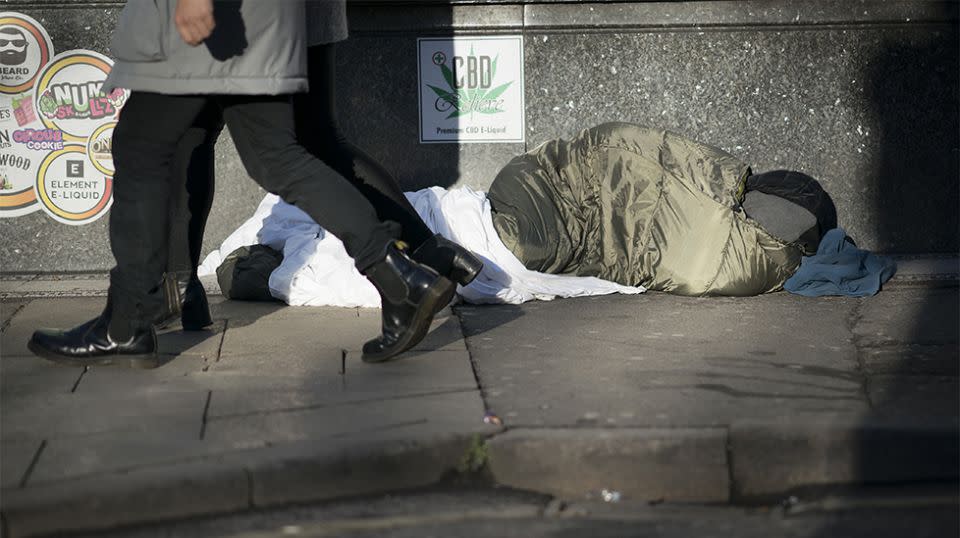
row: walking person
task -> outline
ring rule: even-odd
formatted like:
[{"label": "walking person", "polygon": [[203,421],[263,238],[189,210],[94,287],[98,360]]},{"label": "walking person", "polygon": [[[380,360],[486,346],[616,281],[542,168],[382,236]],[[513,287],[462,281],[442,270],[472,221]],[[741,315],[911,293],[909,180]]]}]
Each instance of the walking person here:
[{"label": "walking person", "polygon": [[169,206],[172,162],[180,141],[208,105],[218,107],[249,175],[263,187],[301,209],[341,239],[359,269],[379,290],[383,304],[383,329],[370,358],[387,359],[410,348],[425,336],[436,310],[449,301],[455,289],[452,283],[409,257],[406,244],[399,240],[400,224],[378,218],[376,210],[347,179],[309,153],[297,140],[292,95],[307,90],[304,1],[241,2],[204,0],[128,0],[112,43],[117,60],[103,90],[124,86],[132,91],[114,132],[115,191],[110,220],[110,241],[116,264],[111,273],[107,304],[101,316],[69,330],[42,329],[35,332],[28,346],[35,354],[53,361],[80,366],[119,363],[148,368],[160,365],[154,324],[163,300],[161,281],[168,259]]},{"label": "walking person", "polygon": [[[440,276],[460,285],[468,285],[482,269],[482,261],[461,246],[430,230],[407,199],[397,181],[378,162],[348,140],[341,129],[337,113],[335,43],[347,39],[346,0],[321,0],[307,3],[308,68],[309,92],[295,95],[293,99],[297,138],[306,149],[351,182],[376,210],[378,218],[400,224],[400,238],[410,246],[411,258],[437,271]],[[181,313],[184,330],[199,330],[212,323],[202,286],[196,276],[206,219],[212,203],[214,174],[214,144],[224,123],[215,106],[201,114],[181,141],[175,156],[173,173],[181,175],[173,182],[175,202],[172,206],[170,258],[168,274],[172,276],[167,292],[182,295],[182,306],[168,300],[165,319]],[[371,341],[364,349],[365,359],[378,357],[380,341]]]}]

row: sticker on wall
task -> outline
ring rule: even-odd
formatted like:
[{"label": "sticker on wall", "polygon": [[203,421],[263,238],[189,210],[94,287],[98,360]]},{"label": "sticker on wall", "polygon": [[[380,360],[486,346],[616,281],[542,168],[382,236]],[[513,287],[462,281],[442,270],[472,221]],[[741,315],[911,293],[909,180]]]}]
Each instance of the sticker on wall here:
[{"label": "sticker on wall", "polygon": [[31,128],[21,129],[0,126],[0,215],[10,217],[32,213],[40,209],[36,203],[34,186],[39,166],[51,149],[63,148],[59,131],[51,132],[39,131]]},{"label": "sticker on wall", "polygon": [[34,112],[48,129],[63,131],[65,141],[86,144],[90,136],[102,126],[116,121],[119,111],[127,99],[128,91],[118,88],[108,94],[102,91],[103,84],[112,67],[112,61],[104,55],[88,50],[73,50],[57,54],[38,76],[34,90]]},{"label": "sticker on wall", "polygon": [[[73,50],[57,54],[40,70],[31,93],[14,100],[15,122],[28,126],[13,132],[12,140],[14,151],[9,154],[6,166],[20,186],[29,175],[29,192],[23,192],[21,203],[29,204],[28,194],[35,207],[23,206],[34,211],[40,209],[59,222],[72,225],[88,224],[103,216],[112,203],[112,179],[114,168],[111,151],[112,136],[119,112],[128,95],[126,90],[116,90],[108,94],[102,91],[103,84],[112,67],[112,61],[99,53],[87,50]],[[19,216],[11,211],[1,211],[0,216]],[[4,168],[4,154],[0,152],[0,174]]]},{"label": "sticker on wall", "polygon": [[116,122],[112,122],[101,126],[91,134],[88,140],[87,147],[87,154],[90,161],[98,171],[112,177],[115,172],[112,155],[112,139],[114,130],[116,126]]},{"label": "sticker on wall", "polygon": [[418,59],[421,143],[467,143],[500,142],[523,143],[525,130],[523,54],[523,36],[498,36],[494,37],[418,38]]},{"label": "sticker on wall", "polygon": [[112,194],[113,180],[99,169],[88,156],[88,148],[79,144],[70,144],[60,150],[50,153],[41,164],[36,181],[36,194],[42,208],[49,216],[62,223],[72,225],[81,225],[95,221],[107,211],[112,203]]},{"label": "sticker on wall", "polygon": [[0,217],[17,217],[41,210],[36,201],[34,185],[39,164],[49,152],[33,141],[33,129],[41,127],[33,107],[32,88],[38,75],[54,54],[53,45],[46,31],[38,21],[24,14],[13,12],[0,12]]},{"label": "sticker on wall", "polygon": [[0,12],[0,93],[11,95],[23,93],[31,88],[37,75],[54,53],[51,39],[41,24],[34,19],[24,14],[13,12]]}]

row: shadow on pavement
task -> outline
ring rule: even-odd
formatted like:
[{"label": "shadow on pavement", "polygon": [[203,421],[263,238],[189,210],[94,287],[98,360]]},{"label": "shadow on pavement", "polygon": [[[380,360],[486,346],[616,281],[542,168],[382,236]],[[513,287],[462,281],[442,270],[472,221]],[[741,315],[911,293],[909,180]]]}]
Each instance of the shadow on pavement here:
[{"label": "shadow on pavement", "polygon": [[[957,417],[960,406],[960,384],[958,380],[958,334],[960,323],[957,283],[952,281],[945,287],[890,285],[876,296],[862,299],[854,332],[860,370],[870,408],[862,420],[855,472],[866,483],[904,484],[905,477],[923,481],[957,483],[960,441],[957,437]],[[873,171],[872,213],[881,252],[957,252],[958,213],[942,209],[959,205],[960,168],[958,94],[958,4],[941,2],[938,22],[925,24],[925,31],[889,29],[885,34],[886,46],[882,56],[871,59],[863,76],[879,132],[881,153]],[[824,525],[820,536],[843,536],[849,529],[841,525]],[[925,237],[925,244],[907,244],[907,237],[919,237],[918,229]],[[896,312],[891,297],[899,294],[903,298]],[[949,215],[946,221],[933,220],[935,216]],[[893,423],[893,433],[883,427]]]}]

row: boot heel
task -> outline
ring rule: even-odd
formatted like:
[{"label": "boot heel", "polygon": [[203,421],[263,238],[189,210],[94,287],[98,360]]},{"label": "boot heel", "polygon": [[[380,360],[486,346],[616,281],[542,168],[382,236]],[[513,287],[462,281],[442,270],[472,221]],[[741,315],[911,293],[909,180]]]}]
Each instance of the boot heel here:
[{"label": "boot heel", "polygon": [[187,308],[186,303],[185,305],[181,321],[183,330],[188,331],[202,331],[211,326],[213,322],[208,308],[204,307]]},{"label": "boot heel", "polygon": [[424,291],[422,299],[412,317],[410,325],[413,330],[406,337],[397,343],[397,347],[388,351],[371,351],[365,348],[361,358],[365,362],[371,363],[384,362],[416,346],[428,333],[435,314],[449,303],[456,291],[456,285],[448,279],[438,276],[435,281],[428,289]]},{"label": "boot heel", "polygon": [[213,324],[209,309],[208,301],[201,282],[194,278],[189,283],[184,294],[184,299],[181,317],[182,326],[185,331],[202,331]]},{"label": "boot heel", "polygon": [[378,288],[381,298],[382,335],[364,344],[362,358],[366,362],[383,362],[415,346],[429,331],[434,314],[448,304],[456,290],[455,284],[428,267],[422,266],[410,259],[399,244],[390,244],[387,248],[385,258],[364,271],[365,276]]},{"label": "boot heel", "polygon": [[459,253],[454,259],[453,265],[449,274],[449,278],[462,286],[466,286],[475,279],[483,268],[483,261],[477,256],[465,250]]}]

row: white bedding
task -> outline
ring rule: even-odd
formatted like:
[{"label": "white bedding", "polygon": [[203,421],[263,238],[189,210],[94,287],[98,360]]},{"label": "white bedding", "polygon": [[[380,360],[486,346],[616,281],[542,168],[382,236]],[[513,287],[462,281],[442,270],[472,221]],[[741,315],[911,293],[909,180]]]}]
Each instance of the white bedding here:
[{"label": "white bedding", "polygon": [[[218,249],[207,256],[200,267],[200,276],[214,273],[224,257],[239,247],[260,243],[284,252],[284,262],[271,274],[269,285],[273,296],[291,305],[362,307],[379,307],[379,296],[374,287],[358,272],[339,239],[323,229],[302,211],[284,202],[274,195],[268,194],[260,204],[254,215],[227,238]],[[483,193],[464,187],[447,190],[438,186],[405,194],[430,229],[464,246],[484,259],[484,268],[476,280],[466,287],[458,287],[458,292],[467,302],[520,304],[526,301],[617,293],[636,294],[646,291],[643,287],[630,287],[592,277],[552,275],[530,271],[509,251],[499,238],[493,226],[490,205]]]}]

